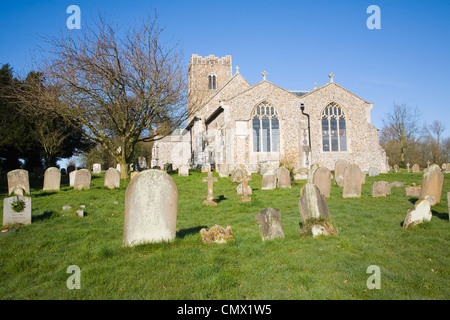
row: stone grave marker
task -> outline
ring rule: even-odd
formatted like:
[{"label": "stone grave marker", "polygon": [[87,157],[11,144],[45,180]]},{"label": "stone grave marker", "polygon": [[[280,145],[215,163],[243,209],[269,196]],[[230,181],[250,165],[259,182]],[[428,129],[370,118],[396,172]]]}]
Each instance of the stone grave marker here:
[{"label": "stone grave marker", "polygon": [[277,176],[275,172],[273,171],[266,171],[262,177],[261,188],[261,190],[272,190],[276,188],[277,184]]},{"label": "stone grave marker", "polygon": [[242,182],[242,177],[244,174],[244,170],[240,168],[237,168],[232,172],[231,177],[232,182]]},{"label": "stone grave marker", "polygon": [[399,167],[396,163],[394,166],[394,170],[397,174],[399,170]]},{"label": "stone grave marker", "polygon": [[137,169],[138,171],[142,171],[147,169],[147,161],[145,157],[138,157],[137,165]]},{"label": "stone grave marker", "polygon": [[410,187],[406,187],[405,190],[405,196],[414,197],[418,197],[419,199],[421,191],[421,187],[419,186],[412,186]]},{"label": "stone grave marker", "polygon": [[90,189],[91,179],[91,173],[86,169],[82,169],[78,170],[75,176],[74,185],[74,190],[81,190],[86,189],[84,190]]},{"label": "stone grave marker", "polygon": [[218,181],[218,179],[217,177],[213,177],[213,174],[210,170],[207,177],[202,179],[203,182],[207,182],[207,196],[206,200],[203,201],[203,204],[209,206],[217,206],[217,204],[214,200],[213,189],[213,183]]},{"label": "stone grave marker", "polygon": [[412,168],[412,172],[414,173],[418,173],[420,172],[420,168],[418,164],[413,164]]},{"label": "stone grave marker", "polygon": [[99,163],[94,163],[93,166],[93,173],[96,174],[100,174],[101,172],[101,164]]},{"label": "stone grave marker", "polygon": [[25,194],[30,194],[29,178],[28,171],[26,170],[20,169],[17,169],[10,171],[7,173],[8,189],[8,194],[11,195],[11,194],[23,196]]},{"label": "stone grave marker", "polygon": [[263,241],[278,238],[284,238],[284,234],[281,223],[281,214],[280,210],[271,208],[265,208],[255,215],[255,217],[259,226],[260,233]]},{"label": "stone grave marker", "polygon": [[110,168],[106,171],[104,179],[104,186],[105,186],[109,189],[120,188],[120,179],[121,175],[120,171],[114,168]]},{"label": "stone grave marker", "polygon": [[189,175],[189,166],[187,165],[181,165],[178,169],[178,175],[182,177],[190,176]]},{"label": "stone grave marker", "polygon": [[391,194],[391,187],[389,183],[385,181],[375,181],[372,185],[372,197],[383,197],[390,196]]},{"label": "stone grave marker", "polygon": [[440,203],[441,196],[444,177],[438,165],[432,164],[429,169],[423,176],[421,187],[420,199],[424,199],[429,196],[430,205],[433,206]]},{"label": "stone grave marker", "polygon": [[205,243],[215,243],[220,244],[225,243],[230,240],[234,240],[234,238],[231,227],[229,225],[225,228],[222,227],[218,225],[214,225],[214,226],[209,229],[211,230],[207,230],[204,228],[201,229],[200,232],[202,240]]},{"label": "stone grave marker", "polygon": [[[30,197],[20,196],[16,195],[11,197],[4,198],[3,203],[3,225],[7,225],[17,223],[26,224],[30,224],[32,220],[32,201]],[[17,208],[14,211],[13,207]]]},{"label": "stone grave marker", "polygon": [[321,167],[316,170],[315,171],[313,175],[313,183],[318,187],[320,191],[324,196],[328,198],[330,197],[331,185],[331,171],[326,167]]},{"label": "stone grave marker", "polygon": [[346,167],[344,171],[343,182],[343,198],[353,198],[355,197],[360,198],[361,196],[362,174],[361,170],[357,165],[351,164]]},{"label": "stone grave marker", "polygon": [[409,162],[406,164],[407,168],[407,172],[410,173],[410,163]]},{"label": "stone grave marker", "polygon": [[44,178],[43,189],[45,191],[59,191],[60,189],[61,176],[61,172],[58,168],[54,167],[51,167],[47,168],[44,174]]},{"label": "stone grave marker", "polygon": [[329,208],[326,201],[326,197],[321,193],[319,189],[315,184],[307,182],[303,187],[300,192],[300,196],[298,200],[298,205],[301,218],[304,224],[308,219],[330,218]]},{"label": "stone grave marker", "polygon": [[150,169],[141,172],[132,179],[127,187],[125,194],[125,212],[124,223],[123,244],[127,246],[132,246],[144,243],[148,243],[168,241],[174,240],[176,235],[176,227],[178,196],[178,192],[176,184],[172,177],[167,173],[163,171],[154,169]]},{"label": "stone grave marker", "polygon": [[335,163],[334,175],[335,179],[335,184],[341,187],[343,186],[343,182],[344,172],[346,167],[349,163],[345,160],[341,159],[338,159]]},{"label": "stone grave marker", "polygon": [[121,171],[121,166],[119,162],[116,166],[116,168],[120,173]]},{"label": "stone grave marker", "polygon": [[211,164],[207,163],[203,163],[205,164],[202,164],[201,171],[202,173],[206,173],[211,171]]},{"label": "stone grave marker", "polygon": [[75,178],[77,171],[78,170],[74,170],[70,172],[69,175],[69,185],[73,187],[75,182]]},{"label": "stone grave marker", "polygon": [[432,214],[430,210],[431,207],[429,202],[425,199],[421,199],[423,200],[418,200],[412,208],[408,210],[405,219],[403,223],[403,228],[407,228],[411,226],[416,224],[421,223],[424,221],[430,221],[432,217]]},{"label": "stone grave marker", "polygon": [[380,170],[379,169],[375,167],[370,167],[368,173],[369,177],[378,176],[380,174]]},{"label": "stone grave marker", "polygon": [[242,176],[242,194],[240,198],[240,202],[250,202],[251,200],[250,194],[249,191],[249,187],[251,191],[251,189],[248,184],[248,181],[253,179],[251,175],[247,175],[247,173],[245,170]]},{"label": "stone grave marker", "polygon": [[280,188],[291,188],[291,179],[289,170],[287,169],[283,166],[282,166],[278,168],[276,173],[277,177],[277,187]]}]

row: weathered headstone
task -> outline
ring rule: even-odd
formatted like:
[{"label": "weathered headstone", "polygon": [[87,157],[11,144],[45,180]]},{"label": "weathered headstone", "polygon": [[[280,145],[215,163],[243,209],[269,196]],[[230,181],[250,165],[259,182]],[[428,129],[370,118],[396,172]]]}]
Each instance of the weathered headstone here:
[{"label": "weathered headstone", "polygon": [[346,167],[344,171],[343,186],[343,198],[352,198],[356,197],[360,199],[361,195],[362,173],[360,169],[357,165],[351,164]]},{"label": "weathered headstone", "polygon": [[282,166],[278,168],[276,173],[277,177],[277,187],[280,188],[291,188],[291,179],[289,170],[287,169],[283,166]]},{"label": "weathered headstone", "polygon": [[123,243],[130,246],[150,242],[158,242],[174,240],[176,235],[176,225],[178,196],[178,192],[176,184],[172,177],[164,171],[151,169],[141,172],[132,179],[127,187],[125,194],[125,209],[124,226]]},{"label": "weathered headstone", "polygon": [[202,179],[203,182],[207,182],[207,196],[206,200],[203,201],[203,205],[204,204],[208,206],[217,206],[217,204],[214,200],[213,189],[213,183],[218,181],[218,179],[217,177],[213,177],[213,174],[210,170],[207,177]]},{"label": "weathered headstone", "polygon": [[343,186],[343,182],[344,172],[346,167],[349,163],[345,160],[341,159],[338,159],[335,163],[334,174],[335,180],[335,184],[341,187]]},{"label": "weathered headstone", "polygon": [[390,196],[391,194],[391,188],[389,183],[385,181],[375,181],[372,185],[372,197],[383,197]]},{"label": "weathered headstone", "polygon": [[[236,188],[236,194],[239,195],[243,195],[243,183],[245,182],[241,182]],[[247,194],[253,194],[253,192],[250,186],[247,183]]]},{"label": "weathered headstone", "polygon": [[394,170],[397,174],[399,170],[399,167],[396,163],[394,166]]},{"label": "weathered headstone", "polygon": [[313,177],[313,182],[319,189],[322,194],[326,197],[330,197],[331,185],[331,171],[326,167],[321,167],[316,170],[315,171]]},{"label": "weathered headstone", "polygon": [[231,177],[232,182],[242,182],[242,177],[244,174],[244,170],[240,168],[237,168],[232,172]]},{"label": "weathered headstone", "polygon": [[440,202],[444,177],[438,165],[434,164],[429,167],[428,172],[424,174],[422,179],[420,199],[425,199],[428,195],[435,199],[429,198],[431,206],[438,204]]},{"label": "weathered headstone", "polygon": [[414,208],[409,209],[406,215],[405,219],[403,223],[403,228],[407,228],[411,226],[416,224],[421,223],[424,221],[430,221],[432,217],[432,214],[430,210],[431,207],[429,202],[425,199],[421,199],[423,200],[418,200],[413,207]]},{"label": "weathered headstone", "polygon": [[231,227],[229,225],[225,228],[222,227],[218,225],[214,225],[214,226],[209,229],[211,230],[207,230],[204,228],[201,229],[200,232],[202,240],[205,243],[216,243],[220,244],[225,243],[230,240],[234,240],[234,238]]},{"label": "weathered headstone", "polygon": [[227,164],[219,164],[219,176],[220,178],[224,177],[228,177],[230,173],[229,170],[229,165]]},{"label": "weathered headstone", "polygon": [[28,171],[26,170],[21,169],[18,169],[10,171],[7,173],[8,189],[8,194],[11,195],[11,194],[23,196],[25,194],[30,194],[29,178]]},{"label": "weathered headstone", "polygon": [[380,170],[379,169],[375,167],[370,167],[368,173],[369,177],[378,176],[380,174]]},{"label": "weathered headstone", "polygon": [[138,157],[137,165],[137,169],[138,171],[142,171],[147,169],[147,161],[145,157]]},{"label": "weathered headstone", "polygon": [[73,170],[75,171],[71,171],[69,174],[69,185],[73,187],[75,182],[75,178],[77,171],[78,170]]},{"label": "weathered headstone", "polygon": [[412,167],[412,172],[414,173],[418,173],[420,172],[420,168],[418,164],[414,164]]},{"label": "weathered headstone", "polygon": [[389,186],[392,188],[393,187],[403,187],[404,185],[404,183],[400,181],[394,181],[390,183],[389,182]]},{"label": "weathered headstone", "polygon": [[86,169],[82,169],[78,170],[75,176],[74,186],[74,190],[85,190],[90,189],[91,179],[91,173]]},{"label": "weathered headstone", "polygon": [[3,225],[7,225],[16,223],[25,224],[30,224],[32,220],[32,201],[30,197],[18,196],[14,196],[10,197],[4,198],[3,203]]},{"label": "weathered headstone", "polygon": [[46,191],[59,191],[60,189],[61,173],[59,169],[55,167],[50,167],[46,169],[44,176],[43,190]]},{"label": "weathered headstone", "polygon": [[277,176],[275,172],[271,171],[267,171],[262,177],[261,188],[261,190],[272,190],[276,188],[277,184]]},{"label": "weathered headstone", "polygon": [[178,175],[184,177],[189,176],[189,166],[187,165],[181,165],[178,169]]},{"label": "weathered headstone", "polygon": [[207,163],[203,163],[201,168],[201,172],[204,173],[210,172],[211,170],[211,164]]},{"label": "weathered headstone", "polygon": [[251,175],[247,175],[247,173],[245,170],[244,173],[242,176],[242,194],[240,198],[240,202],[250,202],[251,200],[250,194],[249,191],[249,187],[251,191],[251,189],[248,184],[248,181],[253,179]]},{"label": "weathered headstone", "polygon": [[110,168],[106,171],[104,179],[104,186],[105,186],[110,189],[119,188],[120,188],[120,179],[121,175],[120,171],[114,168]]},{"label": "weathered headstone", "polygon": [[96,174],[100,174],[101,172],[101,164],[99,163],[94,163],[93,166],[93,173]]},{"label": "weathered headstone", "polygon": [[409,162],[406,164],[407,168],[407,172],[410,173],[410,163]]},{"label": "weathered headstone", "polygon": [[319,189],[315,184],[311,183],[306,183],[303,187],[300,192],[300,196],[298,200],[298,205],[301,218],[304,223],[309,219],[330,218],[329,208],[326,201],[326,197],[321,193]]},{"label": "weathered headstone", "polygon": [[260,233],[263,241],[278,238],[284,238],[284,234],[281,223],[281,214],[280,210],[275,209],[271,208],[265,208],[257,214],[256,213],[255,217],[259,226]]},{"label": "weathered headstone", "polygon": [[410,187],[406,187],[405,190],[405,196],[414,197],[418,197],[419,199],[421,191],[421,187],[419,186],[412,186]]}]

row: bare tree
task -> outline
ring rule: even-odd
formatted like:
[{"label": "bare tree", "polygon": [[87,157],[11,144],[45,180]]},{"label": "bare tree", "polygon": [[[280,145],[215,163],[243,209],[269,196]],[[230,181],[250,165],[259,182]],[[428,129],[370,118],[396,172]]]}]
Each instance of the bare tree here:
[{"label": "bare tree", "polygon": [[394,103],[392,112],[388,113],[386,117],[383,121],[384,125],[382,132],[384,131],[385,139],[393,141],[398,146],[400,153],[400,161],[405,162],[405,155],[407,148],[414,145],[419,140],[417,136],[419,132],[420,124],[419,126],[420,114],[418,108],[412,109],[405,104],[398,105]]},{"label": "bare tree", "polygon": [[[150,17],[125,30],[105,21],[102,16],[97,22],[77,33],[69,32],[56,38],[47,39],[49,48],[40,64],[41,79],[46,89],[46,95],[38,95],[35,90],[30,90],[34,94],[27,96],[28,100],[43,100],[28,106],[47,112],[51,112],[70,120],[76,119],[83,127],[85,136],[100,144],[125,169],[133,154],[136,143],[140,141],[147,142],[157,140],[169,134],[178,127],[194,112],[195,108],[187,109],[187,84],[182,59],[181,50],[175,45],[162,41],[161,30],[156,23],[157,19]],[[121,178],[125,180],[128,176],[127,170],[121,170]]]}]

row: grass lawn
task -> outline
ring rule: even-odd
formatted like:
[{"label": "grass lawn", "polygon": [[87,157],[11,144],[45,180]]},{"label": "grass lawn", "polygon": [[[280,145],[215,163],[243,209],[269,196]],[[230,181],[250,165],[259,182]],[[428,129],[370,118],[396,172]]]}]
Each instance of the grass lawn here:
[{"label": "grass lawn", "polygon": [[[401,227],[407,211],[417,199],[406,198],[404,188],[392,188],[392,196],[384,198],[371,198],[371,185],[376,180],[401,181],[408,185],[421,183],[422,174],[402,173],[382,174],[376,177],[367,177],[360,199],[342,199],[342,188],[333,185],[328,203],[333,224],[339,232],[337,236],[313,238],[300,236],[300,218],[297,202],[300,189],[306,181],[297,181],[291,189],[261,190],[261,175],[254,174],[249,184],[254,190],[251,203],[239,203],[235,184],[228,178],[220,178],[214,185],[214,194],[218,202],[218,207],[208,207],[201,205],[207,194],[207,185],[201,181],[206,174],[191,170],[189,177],[178,177],[177,173],[170,174],[177,184],[179,195],[176,240],[170,243],[147,244],[129,248],[122,245],[125,190],[128,182],[121,181],[121,189],[109,190],[103,186],[104,174],[93,175],[91,190],[74,191],[68,184],[67,177],[63,176],[61,192],[42,192],[42,179],[32,180],[32,224],[0,236],[0,299],[283,299],[450,299],[450,234],[446,194],[450,189],[450,174],[446,174],[440,204],[432,207],[433,215],[431,221],[406,230]],[[262,242],[254,215],[267,206],[281,210],[285,238]],[[202,243],[199,231],[202,227],[210,228],[215,224],[232,227],[235,240],[222,245]],[[365,283],[372,273],[365,273],[370,265],[379,266],[381,273],[381,289],[369,290]],[[77,265],[81,271],[81,289],[68,290],[66,283],[69,275],[67,267]],[[80,218],[75,214],[80,205],[85,205],[86,217]],[[1,199],[7,196],[5,178],[0,188]],[[69,204],[73,207],[63,212],[62,207]]]}]

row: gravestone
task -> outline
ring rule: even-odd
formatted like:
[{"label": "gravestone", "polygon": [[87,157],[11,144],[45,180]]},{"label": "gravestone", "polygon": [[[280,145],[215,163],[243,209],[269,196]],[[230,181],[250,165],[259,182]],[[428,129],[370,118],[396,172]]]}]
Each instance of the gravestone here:
[{"label": "gravestone", "polygon": [[251,191],[251,189],[248,184],[248,181],[253,179],[251,175],[247,175],[247,173],[245,170],[242,176],[242,194],[240,198],[240,202],[250,202],[251,200],[250,194],[249,191],[249,187]]},{"label": "gravestone", "polygon": [[73,187],[75,182],[75,178],[77,171],[78,170],[73,170],[75,171],[71,171],[69,174],[69,185]]},{"label": "gravestone", "polygon": [[78,170],[75,176],[74,185],[74,190],[85,190],[90,189],[91,179],[91,173],[86,169],[82,169]]},{"label": "gravestone", "polygon": [[289,170],[287,169],[283,166],[282,166],[278,168],[276,173],[277,177],[277,187],[280,188],[291,188],[291,179]]},{"label": "gravestone", "polygon": [[145,157],[138,157],[137,165],[137,169],[138,171],[142,171],[147,169],[147,161]]},{"label": "gravestone", "polygon": [[268,171],[262,176],[261,189],[262,190],[272,190],[276,188],[277,184],[277,176],[275,172],[273,171]]},{"label": "gravestone", "polygon": [[298,204],[301,220],[305,223],[309,219],[331,218],[330,217],[329,209],[326,201],[326,197],[321,193],[318,187],[315,184],[307,182],[303,187],[300,192],[300,196],[298,200]]},{"label": "gravestone", "polygon": [[433,206],[440,203],[441,196],[444,177],[438,165],[434,164],[429,167],[428,172],[424,174],[422,179],[420,199],[424,199],[428,196],[430,196],[430,205]]},{"label": "gravestone", "polygon": [[178,169],[178,175],[182,177],[190,176],[189,175],[189,166],[187,165],[181,165]]},{"label": "gravestone", "polygon": [[362,174],[361,170],[357,165],[351,164],[346,167],[344,171],[343,180],[343,198],[360,198],[361,196]]},{"label": "gravestone", "polygon": [[26,170],[20,169],[17,169],[10,171],[7,173],[8,189],[8,195],[12,195],[11,194],[23,196],[25,194],[30,194],[29,178],[28,171]]},{"label": "gravestone", "polygon": [[410,163],[409,162],[406,164],[407,168],[407,172],[410,173]]},{"label": "gravestone", "polygon": [[418,200],[412,208],[408,210],[405,219],[403,223],[403,228],[407,228],[413,225],[421,223],[424,221],[430,221],[432,217],[432,214],[430,210],[431,206],[427,199],[423,199],[422,200]]},{"label": "gravestone", "polygon": [[231,177],[232,182],[242,182],[242,177],[244,174],[244,170],[240,168],[237,168],[232,172]]},{"label": "gravestone", "polygon": [[201,172],[204,173],[210,172],[211,170],[211,164],[207,163],[203,163],[201,168]]},{"label": "gravestone", "polygon": [[117,163],[116,168],[120,173],[121,171],[121,166],[122,165],[118,164]]},{"label": "gravestone", "polygon": [[[19,196],[18,195],[10,197],[4,198],[3,203],[3,225],[7,225],[16,223],[25,224],[30,224],[32,220],[32,202],[30,197]],[[25,206],[20,212],[16,212],[13,208],[14,203],[18,201],[23,201]]]},{"label": "gravestone", "polygon": [[394,165],[394,170],[397,174],[399,170],[399,167],[396,163],[396,165]]},{"label": "gravestone", "polygon": [[338,159],[335,163],[334,173],[335,179],[335,184],[339,186],[340,187],[344,186],[343,185],[344,172],[346,167],[349,163],[345,160],[341,159]]},{"label": "gravestone", "polygon": [[60,189],[61,173],[59,169],[55,167],[50,167],[46,169],[44,176],[43,190],[46,191],[59,191]]},{"label": "gravestone", "polygon": [[315,171],[313,175],[313,182],[319,189],[322,194],[326,197],[330,197],[331,185],[331,171],[326,167],[321,167],[316,170]]},{"label": "gravestone", "polygon": [[389,183],[385,181],[375,181],[372,185],[372,197],[383,197],[390,196],[391,194],[391,188]]},{"label": "gravestone", "polygon": [[[239,195],[243,195],[243,182],[241,182],[236,188],[236,194]],[[249,195],[253,193],[251,188],[247,183],[247,194],[249,194]]]},{"label": "gravestone", "polygon": [[380,170],[379,169],[375,167],[370,167],[368,173],[369,177],[378,176],[380,174]]},{"label": "gravestone", "polygon": [[418,164],[414,164],[412,167],[412,172],[414,173],[418,173],[420,172],[420,168]]},{"label": "gravestone", "polygon": [[421,187],[419,186],[413,186],[411,187],[406,187],[405,190],[405,196],[414,197],[418,197],[419,199],[421,191]]},{"label": "gravestone", "polygon": [[275,209],[271,208],[265,208],[255,215],[255,217],[259,226],[260,233],[263,241],[278,238],[284,238],[284,234],[281,223],[281,214],[280,210]]},{"label": "gravestone", "polygon": [[229,165],[227,164],[219,164],[219,177],[228,177],[230,173],[229,170]]},{"label": "gravestone", "polygon": [[160,170],[150,169],[141,172],[130,181],[125,193],[125,212],[124,223],[123,244],[129,246],[145,243],[169,241],[175,240],[178,197],[178,192],[176,184],[172,177],[167,173]]},{"label": "gravestone", "polygon": [[96,174],[100,174],[101,172],[101,164],[99,163],[94,163],[93,166],[93,173]]},{"label": "gravestone", "polygon": [[213,183],[218,181],[218,179],[217,177],[213,177],[213,174],[210,170],[207,177],[202,179],[203,182],[207,182],[207,196],[206,200],[203,201],[203,204],[209,206],[217,206],[217,204],[214,200],[213,189]]},{"label": "gravestone", "polygon": [[211,230],[207,230],[204,228],[201,229],[200,232],[202,240],[205,243],[216,243],[220,244],[225,243],[230,240],[234,240],[234,238],[231,227],[229,225],[225,228],[222,227],[218,225],[214,225],[214,226],[209,229]]},{"label": "gravestone", "polygon": [[121,175],[120,171],[114,168],[110,168],[106,171],[104,181],[104,186],[105,186],[109,189],[120,188],[120,179]]}]

